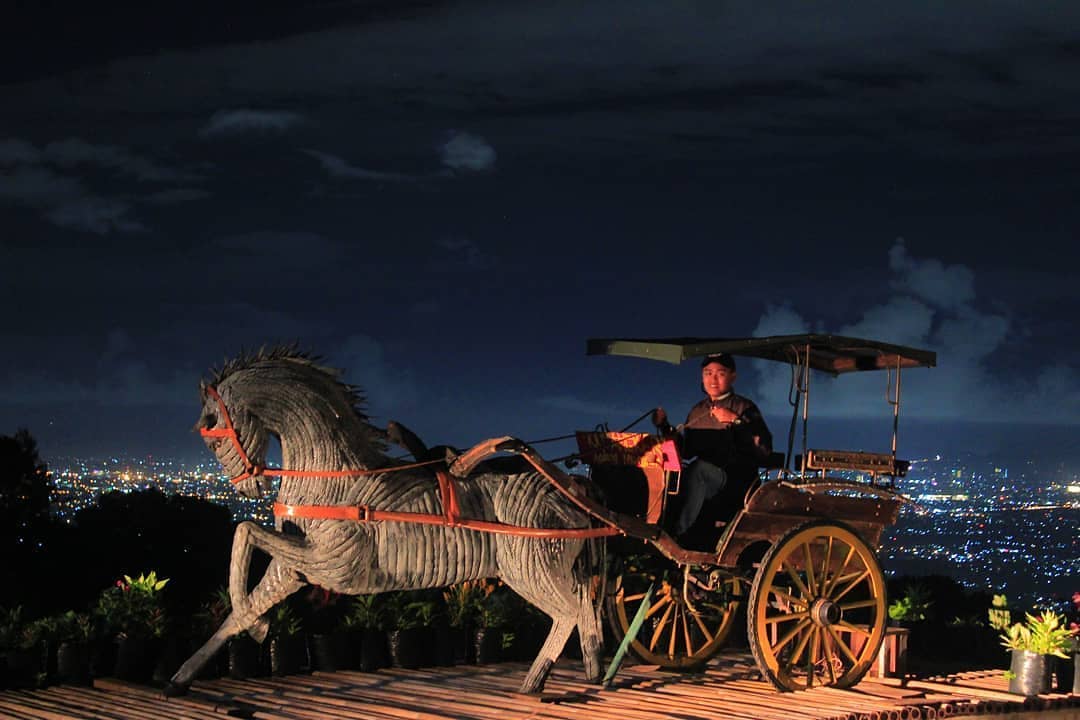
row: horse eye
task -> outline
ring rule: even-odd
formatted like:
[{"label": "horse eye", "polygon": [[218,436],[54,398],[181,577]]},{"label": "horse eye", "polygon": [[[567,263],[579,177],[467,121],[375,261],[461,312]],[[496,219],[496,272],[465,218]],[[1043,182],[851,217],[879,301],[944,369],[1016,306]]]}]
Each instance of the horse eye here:
[{"label": "horse eye", "polygon": [[203,418],[203,427],[206,429],[213,429],[216,425],[217,419],[215,415],[211,413],[207,413]]}]

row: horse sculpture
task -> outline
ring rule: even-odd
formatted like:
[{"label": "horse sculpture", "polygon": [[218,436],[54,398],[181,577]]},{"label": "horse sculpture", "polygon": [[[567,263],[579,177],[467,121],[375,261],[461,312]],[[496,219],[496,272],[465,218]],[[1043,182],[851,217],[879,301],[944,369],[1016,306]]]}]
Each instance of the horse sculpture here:
[{"label": "horse sculpture", "polygon": [[[573,629],[578,628],[587,677],[594,681],[600,678],[600,598],[594,598],[592,579],[598,565],[602,540],[591,540],[586,532],[540,537],[484,532],[457,526],[405,522],[277,516],[273,532],[249,521],[237,525],[232,551],[229,582],[232,612],[220,627],[175,673],[166,692],[182,694],[200,669],[229,638],[245,630],[261,642],[268,630],[264,613],[309,582],[342,594],[364,594],[445,586],[472,579],[496,577],[553,619],[549,634],[520,687],[521,692],[539,692]],[[402,466],[386,456],[385,432],[371,425],[362,410],[360,393],[340,381],[337,373],[290,349],[280,349],[228,362],[208,384],[201,384],[202,414],[197,427],[240,493],[256,498],[271,489],[264,463],[270,437],[279,439],[283,466],[277,501],[282,506],[330,506],[440,515],[447,498],[430,467]],[[528,528],[574,529],[590,527],[590,518],[537,471],[503,473],[482,462],[468,478],[456,482],[456,502],[462,517]],[[272,561],[254,590],[247,592],[251,554],[256,548],[267,553]]]}]

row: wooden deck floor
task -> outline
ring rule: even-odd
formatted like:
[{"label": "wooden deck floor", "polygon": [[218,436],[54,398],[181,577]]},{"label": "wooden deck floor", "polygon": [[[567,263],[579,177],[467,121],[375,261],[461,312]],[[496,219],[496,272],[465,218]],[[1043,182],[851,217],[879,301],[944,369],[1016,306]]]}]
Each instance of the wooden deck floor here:
[{"label": "wooden deck floor", "polygon": [[728,654],[699,674],[673,674],[642,666],[623,669],[613,688],[604,689],[584,683],[579,663],[565,661],[555,668],[542,697],[524,696],[515,693],[527,667],[524,663],[413,670],[389,669],[375,673],[337,672],[242,681],[224,679],[197,683],[188,697],[166,699],[155,689],[107,679],[96,680],[93,688],[65,686],[0,693],[0,717],[16,720],[104,719],[129,720],[220,720],[227,716],[279,720],[441,720],[445,719],[498,720],[529,718],[544,720],[653,720],[660,718],[758,718],[764,720],[903,720],[934,720],[955,715],[992,714],[1073,708],[1080,719],[1080,696],[1050,695],[1028,700],[1006,693],[1007,683],[1001,671],[972,672],[927,680],[866,679],[854,690],[821,689],[782,695],[761,679],[749,654]]}]

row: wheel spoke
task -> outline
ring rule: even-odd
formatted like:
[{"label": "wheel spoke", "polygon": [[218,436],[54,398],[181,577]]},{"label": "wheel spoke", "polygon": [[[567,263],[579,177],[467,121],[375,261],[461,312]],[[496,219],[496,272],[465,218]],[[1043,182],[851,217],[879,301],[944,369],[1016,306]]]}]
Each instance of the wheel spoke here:
[{"label": "wheel spoke", "polygon": [[810,611],[802,611],[793,613],[769,617],[764,620],[764,624],[772,624],[802,619],[808,617]]},{"label": "wheel spoke", "polygon": [[792,605],[796,605],[802,607],[808,607],[808,604],[806,600],[801,598],[797,598],[785,592],[774,586],[768,591],[777,596],[777,598],[785,601]]},{"label": "wheel spoke", "polygon": [[646,595],[646,593],[638,593],[631,595],[623,595],[623,601],[624,603],[637,601],[643,599]]},{"label": "wheel spoke", "polygon": [[681,618],[681,622],[686,648],[687,656],[694,656],[694,650],[692,645],[691,638],[687,616],[689,613],[688,609],[683,611]]},{"label": "wheel spoke", "polygon": [[836,603],[862,581],[870,576],[871,572],[869,567],[862,572],[831,599]]},{"label": "wheel spoke", "polygon": [[805,561],[806,573],[806,581],[807,587],[815,593],[817,592],[817,583],[814,571],[811,544],[812,543],[808,542],[803,544],[803,549]]},{"label": "wheel spoke", "polygon": [[813,637],[810,646],[810,651],[807,660],[807,688],[812,687],[816,669],[820,657],[821,637],[821,628],[815,625],[812,630]]},{"label": "wheel spoke", "polygon": [[827,544],[824,557],[820,580],[819,595],[825,595],[829,584],[829,570],[831,562],[831,558],[834,539],[830,534],[827,539]]},{"label": "wheel spoke", "polygon": [[803,619],[794,627],[782,636],[775,645],[770,647],[771,652],[775,655],[803,629],[810,625],[811,621],[808,619]]},{"label": "wheel spoke", "polygon": [[850,623],[846,621],[841,620],[837,625],[851,632],[863,635],[869,638],[873,635],[871,632],[864,628]]},{"label": "wheel spoke", "polygon": [[781,563],[784,570],[792,580],[798,590],[802,593],[803,597],[810,599],[813,597],[808,589],[801,579],[785,559]]},{"label": "wheel spoke", "polygon": [[692,613],[692,615],[702,633],[706,639],[706,644],[712,642],[714,637],[712,633],[710,632],[698,613]]},{"label": "wheel spoke", "polygon": [[653,651],[662,634],[673,609],[674,605],[669,604],[667,608],[658,623],[650,639],[649,650]]},{"label": "wheel spoke", "polygon": [[815,633],[815,627],[811,627],[809,632],[804,633],[792,654],[785,663],[785,667],[789,669],[794,666],[796,666],[807,645],[812,637]]},{"label": "wheel spoke", "polygon": [[674,657],[679,625],[679,619],[682,613],[683,607],[678,603],[673,603],[674,613],[670,623],[671,631],[668,646],[668,657]]},{"label": "wheel spoke", "polygon": [[826,626],[826,628],[833,640],[842,652],[850,661],[854,665],[858,663],[858,661],[848,646],[841,640],[832,626]]},{"label": "wheel spoke", "polygon": [[646,619],[652,616],[662,608],[669,604],[671,600],[670,595],[664,595],[657,600],[647,612],[645,617]]},{"label": "wheel spoke", "polygon": [[836,576],[830,584],[826,593],[823,593],[827,596],[839,583],[841,578],[851,559],[855,552],[855,546],[849,546],[849,549],[841,566]]},{"label": "wheel spoke", "polygon": [[829,685],[835,685],[837,681],[834,664],[834,656],[830,648],[833,643],[831,634],[826,633],[822,639],[822,645],[824,652],[824,659],[830,680]]},{"label": "wheel spoke", "polygon": [[870,607],[874,607],[878,602],[875,598],[866,600],[848,603],[839,605],[840,609],[844,611]]}]

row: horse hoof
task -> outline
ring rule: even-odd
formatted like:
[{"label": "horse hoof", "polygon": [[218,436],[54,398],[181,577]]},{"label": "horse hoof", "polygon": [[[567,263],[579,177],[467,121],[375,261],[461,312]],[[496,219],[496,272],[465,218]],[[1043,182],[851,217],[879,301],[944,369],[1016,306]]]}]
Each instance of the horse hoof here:
[{"label": "horse hoof", "polygon": [[163,689],[164,696],[168,698],[173,697],[180,697],[187,694],[190,686],[188,685],[177,684],[170,681],[165,686]]}]

